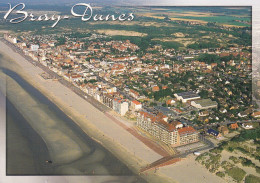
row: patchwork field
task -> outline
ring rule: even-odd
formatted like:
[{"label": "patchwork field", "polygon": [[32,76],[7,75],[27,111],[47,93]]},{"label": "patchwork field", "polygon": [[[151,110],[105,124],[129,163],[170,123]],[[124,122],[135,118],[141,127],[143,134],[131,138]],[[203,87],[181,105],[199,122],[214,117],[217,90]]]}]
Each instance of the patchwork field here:
[{"label": "patchwork field", "polygon": [[105,22],[107,21],[101,22],[91,22],[88,24],[95,25],[99,24],[106,25],[119,25],[130,26],[137,25],[147,27],[151,26],[158,27],[173,27],[173,25],[166,22],[162,22],[150,21],[140,21],[137,20],[133,21],[124,21],[126,22],[113,21]]},{"label": "patchwork field", "polygon": [[113,36],[117,35],[128,36],[138,36],[142,37],[147,35],[148,34],[133,31],[119,30],[112,30],[108,29],[104,29],[102,30],[97,30],[98,33],[109,35]]},{"label": "patchwork field", "polygon": [[140,16],[158,19],[162,20],[167,16],[170,20],[196,22],[203,24],[210,23],[215,23],[218,25],[226,26],[231,27],[240,27],[251,26],[251,16],[249,16],[250,13],[245,11],[245,13],[243,13],[245,9],[245,8],[236,7],[234,7],[228,8],[231,11],[237,11],[237,15],[236,13],[231,15],[220,11],[218,12],[210,11],[206,12],[193,10],[192,12],[191,9],[187,8],[187,10],[180,11],[179,9],[169,8],[168,10],[167,8],[162,10],[154,8],[150,9],[139,9],[136,14]]}]

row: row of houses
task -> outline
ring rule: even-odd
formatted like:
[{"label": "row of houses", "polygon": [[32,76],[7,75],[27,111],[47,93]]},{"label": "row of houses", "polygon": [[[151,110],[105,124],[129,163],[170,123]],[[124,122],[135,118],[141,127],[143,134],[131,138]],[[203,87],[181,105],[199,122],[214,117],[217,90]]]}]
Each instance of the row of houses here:
[{"label": "row of houses", "polygon": [[137,111],[141,109],[142,109],[142,104],[138,101],[136,100],[130,101],[127,99],[123,99],[123,96],[122,96],[117,92],[116,87],[106,88],[107,89],[101,87],[101,88],[97,86],[90,84],[80,88],[89,95],[93,97],[98,101],[102,103],[108,107],[112,109],[116,112],[122,116],[124,116],[130,109],[133,111]]},{"label": "row of houses", "polygon": [[183,124],[177,121],[171,123],[167,122],[168,118],[168,117],[159,112],[156,116],[152,114],[147,112],[142,111],[138,113],[137,118],[137,126],[148,133],[166,144],[171,146],[174,147],[188,144],[196,142],[200,141],[199,140],[199,134],[193,127],[189,126],[184,127]]},{"label": "row of houses", "polygon": [[[229,133],[229,129],[235,130],[239,128],[238,123],[234,123],[230,124],[227,128],[227,126],[220,126],[219,125],[218,130],[210,129],[207,130],[207,134],[211,135],[219,139],[220,138],[223,136],[227,135]],[[248,129],[252,129],[253,127],[253,123],[242,123],[241,127],[247,130]]]},{"label": "row of houses", "polygon": [[17,43],[17,38],[16,37],[12,37],[12,36],[8,34],[4,34],[4,39],[12,43]]}]

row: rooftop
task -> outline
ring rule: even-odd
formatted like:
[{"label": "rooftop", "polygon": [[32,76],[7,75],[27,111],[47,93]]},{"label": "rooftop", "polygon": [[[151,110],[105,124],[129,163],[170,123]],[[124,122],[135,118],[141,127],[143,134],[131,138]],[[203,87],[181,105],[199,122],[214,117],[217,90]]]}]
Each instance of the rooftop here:
[{"label": "rooftop", "polygon": [[180,136],[181,136],[188,134],[192,134],[197,132],[193,127],[189,126],[186,127],[178,129],[178,132]]},{"label": "rooftop", "polygon": [[203,99],[194,101],[196,104],[199,104],[203,107],[215,105],[219,104],[215,101],[210,100],[212,99]]},{"label": "rooftop", "polygon": [[186,92],[177,93],[177,95],[182,97],[183,99],[192,98],[199,97],[199,95],[194,92],[190,91]]},{"label": "rooftop", "polygon": [[132,103],[134,103],[136,105],[140,105],[142,104],[138,101],[136,100],[133,100]]}]

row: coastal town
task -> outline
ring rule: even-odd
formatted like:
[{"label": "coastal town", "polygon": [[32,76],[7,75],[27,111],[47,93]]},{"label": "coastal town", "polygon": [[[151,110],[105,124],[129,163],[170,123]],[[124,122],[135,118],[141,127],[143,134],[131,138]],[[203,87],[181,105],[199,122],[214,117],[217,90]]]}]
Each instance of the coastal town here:
[{"label": "coastal town", "polygon": [[[69,8],[72,4],[50,5],[39,4],[28,6],[31,19],[39,17],[36,21],[26,20],[16,24],[12,23],[16,14],[10,11],[4,16],[9,6],[1,8],[0,14],[7,18],[0,20],[0,99],[2,104],[1,96],[5,97],[6,119],[6,175],[81,175],[66,178],[61,182],[92,182],[104,182],[173,183],[178,182],[203,183],[260,183],[260,74],[254,34],[252,7],[212,7],[139,6],[134,7],[106,6],[102,4],[90,3],[95,13],[100,14],[99,21],[94,21],[98,16],[94,15],[94,20],[83,21],[84,17],[70,16]],[[102,21],[102,16],[120,16],[129,14],[134,18],[128,21],[114,20]],[[47,21],[48,15],[54,15],[52,21],[58,20],[53,26]],[[78,6],[73,13],[82,11]],[[47,182],[46,176],[42,176],[42,180]],[[59,17],[64,17],[64,21],[59,21]]]},{"label": "coastal town", "polygon": [[[144,52],[140,52],[140,48],[128,40],[124,41],[109,40],[107,35],[92,33],[79,34],[71,33],[70,34],[30,36],[25,34],[18,38],[13,35],[5,34],[3,38],[21,49],[24,54],[30,57],[33,61],[41,64],[56,73],[59,77],[52,77],[46,73],[42,73],[42,78],[57,80],[63,78],[85,93],[85,98],[92,97],[98,102],[113,110],[120,116],[132,122],[140,130],[161,141],[170,147],[175,147],[198,142],[201,135],[208,134],[218,139],[227,134],[229,129],[235,129],[239,126],[246,128],[253,128],[252,122],[258,118],[260,113],[251,102],[251,53],[247,51],[252,47],[231,47],[227,49],[220,48],[195,50],[191,49],[180,51],[173,49],[166,49],[161,45],[157,44],[147,48]],[[198,61],[202,56],[205,61]]]}]

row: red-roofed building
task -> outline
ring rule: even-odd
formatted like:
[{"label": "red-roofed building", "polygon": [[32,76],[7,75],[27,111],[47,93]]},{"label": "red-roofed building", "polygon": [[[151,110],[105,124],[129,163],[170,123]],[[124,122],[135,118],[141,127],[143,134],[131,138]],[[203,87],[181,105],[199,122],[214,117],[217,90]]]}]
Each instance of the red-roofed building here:
[{"label": "red-roofed building", "polygon": [[142,109],[142,105],[139,101],[135,100],[134,99],[131,103],[131,106],[133,110],[138,110]]},{"label": "red-roofed building", "polygon": [[132,89],[130,89],[129,92],[130,95],[136,99],[138,99],[140,95],[138,92]]},{"label": "red-roofed building", "polygon": [[125,100],[115,98],[113,101],[113,110],[114,110],[119,114],[122,116],[124,116],[128,110],[128,102]]},{"label": "red-roofed building", "polygon": [[164,90],[168,88],[168,86],[163,86],[162,89]]},{"label": "red-roofed building", "polygon": [[252,115],[252,117],[257,118],[259,118],[260,116],[260,111],[256,111],[258,112],[253,112]]},{"label": "red-roofed building", "polygon": [[153,92],[159,91],[161,89],[157,86],[153,86],[152,89]]},{"label": "red-roofed building", "polygon": [[164,118],[165,116],[162,114],[154,115],[150,113],[142,111],[138,113],[137,122],[137,126],[143,130],[146,131],[166,144],[173,146],[178,146],[187,144],[199,141],[199,135],[197,131],[193,128],[189,126],[187,127],[183,127],[183,125],[179,122],[168,123]]},{"label": "red-roofed building", "polygon": [[166,101],[166,104],[169,105],[173,105],[175,102],[175,100],[171,99],[170,99]]},{"label": "red-roofed building", "polygon": [[179,145],[183,145],[196,142],[199,141],[199,135],[197,131],[192,127],[190,126],[189,126],[182,128],[178,129],[179,139],[180,137],[179,141]]},{"label": "red-roofed building", "polygon": [[237,129],[238,128],[238,124],[237,123],[233,123],[232,125],[231,123],[229,127],[232,129]]}]

